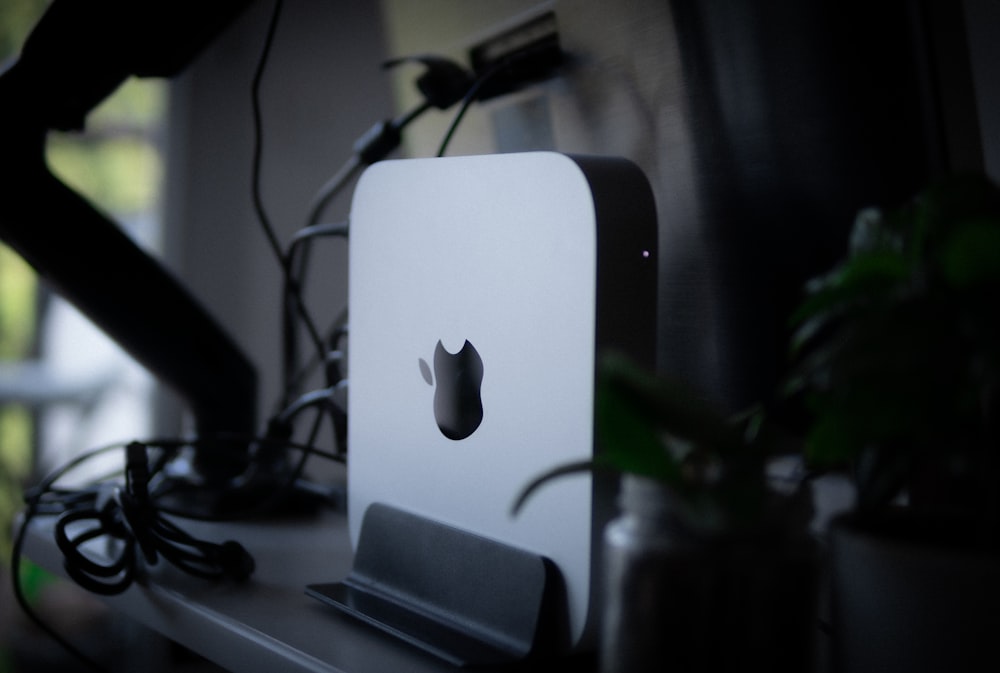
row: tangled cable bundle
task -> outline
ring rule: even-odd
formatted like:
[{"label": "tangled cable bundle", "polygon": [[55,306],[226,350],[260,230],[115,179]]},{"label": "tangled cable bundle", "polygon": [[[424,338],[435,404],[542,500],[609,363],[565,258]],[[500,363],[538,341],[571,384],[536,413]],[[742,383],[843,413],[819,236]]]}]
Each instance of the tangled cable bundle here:
[{"label": "tangled cable bundle", "polygon": [[[127,445],[126,467],[124,483],[104,482],[79,491],[44,490],[30,497],[28,501],[42,513],[60,513],[55,526],[55,540],[64,557],[64,569],[72,579],[87,590],[102,595],[113,595],[123,593],[142,573],[143,565],[156,565],[161,558],[189,574],[208,579],[230,578],[240,580],[248,578],[254,570],[254,560],[238,542],[227,541],[220,544],[203,541],[188,534],[168,519],[155,505],[149,491],[150,472],[146,446],[138,442]],[[104,549],[88,552],[87,546],[104,542]],[[107,560],[94,560],[99,556],[106,556]]]}]

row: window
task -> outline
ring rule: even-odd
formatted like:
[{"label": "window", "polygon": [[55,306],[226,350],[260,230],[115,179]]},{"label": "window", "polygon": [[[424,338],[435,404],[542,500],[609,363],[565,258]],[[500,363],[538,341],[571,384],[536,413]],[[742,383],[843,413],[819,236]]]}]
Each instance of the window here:
[{"label": "window", "polygon": [[[65,461],[70,454],[97,446],[148,435],[152,424],[153,378],[79,312],[50,291],[19,256],[0,242],[0,561],[7,561],[10,547],[10,520],[20,506],[19,485]],[[54,173],[122,225],[123,229],[142,247],[155,256],[160,248],[160,190],[163,166],[161,146],[166,105],[166,84],[159,80],[130,80],[91,113],[84,133],[49,135],[47,157]],[[0,4],[0,62],[16,56],[30,30],[49,3],[45,0],[6,0]]]}]

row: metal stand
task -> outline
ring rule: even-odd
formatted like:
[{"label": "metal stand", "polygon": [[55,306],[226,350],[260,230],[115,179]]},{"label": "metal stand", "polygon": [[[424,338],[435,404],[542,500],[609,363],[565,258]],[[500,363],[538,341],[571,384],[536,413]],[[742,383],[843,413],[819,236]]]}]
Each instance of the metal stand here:
[{"label": "metal stand", "polygon": [[556,566],[543,557],[375,502],[365,513],[352,572],[341,582],[307,586],[307,594],[458,666],[494,665],[521,661],[542,648],[539,633],[557,574]]}]

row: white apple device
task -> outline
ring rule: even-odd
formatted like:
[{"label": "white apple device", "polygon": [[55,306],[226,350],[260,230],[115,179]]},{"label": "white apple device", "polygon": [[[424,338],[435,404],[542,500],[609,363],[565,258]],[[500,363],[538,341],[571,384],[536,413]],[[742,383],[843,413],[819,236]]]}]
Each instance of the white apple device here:
[{"label": "white apple device", "polygon": [[533,478],[556,465],[593,457],[595,360],[603,348],[617,348],[648,364],[654,355],[657,236],[655,207],[649,185],[640,168],[625,159],[534,152],[530,153],[384,161],[369,168],[360,179],[353,200],[350,225],[348,510],[352,542],[356,547],[369,505],[381,503],[543,556],[557,566],[564,586],[566,646],[577,650],[592,646],[599,594],[598,576],[602,530],[613,510],[614,483],[585,472],[552,481],[531,498],[516,517],[510,511],[516,495]]}]

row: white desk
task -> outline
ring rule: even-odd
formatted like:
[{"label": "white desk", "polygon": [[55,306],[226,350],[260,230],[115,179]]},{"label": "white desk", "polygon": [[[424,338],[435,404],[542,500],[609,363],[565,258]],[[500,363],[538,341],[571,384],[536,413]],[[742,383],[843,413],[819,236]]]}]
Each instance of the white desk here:
[{"label": "white desk", "polygon": [[[241,543],[256,559],[256,571],[247,583],[211,582],[189,577],[168,566],[156,568],[152,580],[144,586],[135,585],[122,595],[105,599],[109,605],[227,669],[241,673],[309,672],[314,673],[420,673],[458,670],[448,664],[338,612],[305,595],[305,585],[339,580],[349,572],[352,560],[345,515],[331,512],[314,519],[249,523],[211,524],[181,521],[182,526],[193,535],[216,542],[232,539]],[[33,522],[25,540],[24,555],[50,571],[62,574],[62,557],[52,538],[53,517],[39,517]]]}]

